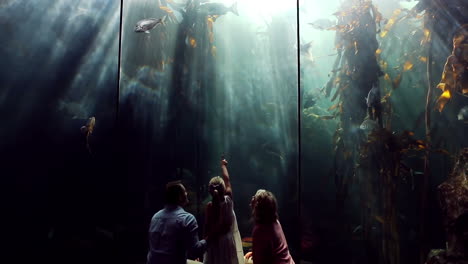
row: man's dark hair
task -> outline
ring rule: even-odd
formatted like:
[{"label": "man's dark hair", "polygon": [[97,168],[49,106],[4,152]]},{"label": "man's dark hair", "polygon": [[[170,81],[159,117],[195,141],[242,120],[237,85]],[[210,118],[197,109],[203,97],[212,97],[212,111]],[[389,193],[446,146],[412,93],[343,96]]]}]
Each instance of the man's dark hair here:
[{"label": "man's dark hair", "polygon": [[168,204],[175,205],[179,204],[181,196],[184,194],[185,190],[181,181],[173,181],[166,184],[165,201]]}]

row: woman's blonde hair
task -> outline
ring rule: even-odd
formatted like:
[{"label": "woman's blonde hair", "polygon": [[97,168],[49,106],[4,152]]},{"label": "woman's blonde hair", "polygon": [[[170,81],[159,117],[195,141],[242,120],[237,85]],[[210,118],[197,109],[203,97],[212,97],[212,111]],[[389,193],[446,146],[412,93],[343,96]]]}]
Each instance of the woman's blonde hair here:
[{"label": "woman's blonde hair", "polygon": [[219,176],[215,176],[210,180],[208,185],[208,189],[211,195],[213,195],[215,190],[216,190],[219,196],[223,196],[225,193],[225,184],[223,179]]},{"label": "woman's blonde hair", "polygon": [[275,222],[278,218],[277,209],[277,202],[275,196],[269,191],[263,189],[259,189],[253,197],[251,204],[252,212],[254,219],[255,223],[262,224],[267,224]]}]

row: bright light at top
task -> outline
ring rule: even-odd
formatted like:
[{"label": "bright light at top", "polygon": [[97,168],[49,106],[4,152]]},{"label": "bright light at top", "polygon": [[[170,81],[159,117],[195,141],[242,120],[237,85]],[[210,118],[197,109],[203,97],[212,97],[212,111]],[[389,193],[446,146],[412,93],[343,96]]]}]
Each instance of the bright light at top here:
[{"label": "bright light at top", "polygon": [[295,0],[239,0],[238,3],[248,7],[252,9],[252,11],[264,14],[265,15],[274,15],[282,12],[291,10],[292,9],[296,9],[297,1]]},{"label": "bright light at top", "polygon": [[[287,12],[295,11],[297,2],[296,0],[237,0],[239,12],[239,16],[248,17],[252,19],[261,19],[272,16],[281,14]],[[231,1],[223,1],[228,6],[236,1],[229,0]]]}]

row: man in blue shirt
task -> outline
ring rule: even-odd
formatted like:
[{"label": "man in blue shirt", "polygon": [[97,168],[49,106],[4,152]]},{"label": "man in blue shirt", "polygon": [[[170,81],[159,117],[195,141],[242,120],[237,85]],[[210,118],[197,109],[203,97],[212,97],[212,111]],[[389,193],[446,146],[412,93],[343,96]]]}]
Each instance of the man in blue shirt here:
[{"label": "man in blue shirt", "polygon": [[171,182],[166,185],[166,203],[165,208],[156,213],[152,218],[149,230],[149,250],[147,258],[147,264],[187,264],[187,254],[202,255],[207,247],[207,240],[199,240],[198,235],[198,225],[195,217],[191,214],[185,211],[182,207],[188,203],[187,193],[185,187],[179,182]]}]

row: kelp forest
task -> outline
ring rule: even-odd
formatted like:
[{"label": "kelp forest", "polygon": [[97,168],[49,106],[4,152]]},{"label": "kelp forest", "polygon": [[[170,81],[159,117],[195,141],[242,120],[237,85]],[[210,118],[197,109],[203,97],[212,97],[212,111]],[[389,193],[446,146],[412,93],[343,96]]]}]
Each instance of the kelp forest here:
[{"label": "kelp forest", "polygon": [[[334,158],[330,174],[334,181],[336,189],[336,207],[342,220],[338,225],[345,239],[362,241],[363,254],[354,263],[465,263],[467,254],[466,242],[461,242],[462,233],[454,234],[454,224],[466,216],[466,184],[458,181],[459,185],[451,184],[451,192],[445,191],[445,183],[436,188],[446,178],[439,175],[450,170],[457,161],[457,167],[448,180],[466,178],[466,135],[466,123],[456,123],[464,119],[456,111],[466,106],[467,89],[466,74],[468,62],[463,54],[468,42],[468,4],[461,1],[420,1],[411,9],[395,7],[387,16],[383,15],[372,1],[343,1],[336,13],[337,24],[327,29],[336,32],[334,44],[337,52],[328,80],[321,90],[321,95],[335,103],[328,109],[339,122],[333,136]],[[443,205],[443,211],[437,211],[443,218],[448,237],[455,236],[459,239],[448,240],[446,250],[433,250],[429,256],[434,237],[434,206]],[[412,252],[408,252],[409,239],[405,238],[409,221],[413,221],[417,229],[413,230],[415,240]],[[346,212],[346,206],[354,207],[354,220],[362,223],[355,228],[351,227]],[[400,109],[405,102],[418,105],[416,114],[405,113],[406,109]],[[405,218],[405,203],[413,205],[412,220]],[[413,115],[414,125],[409,126],[401,121],[404,115]],[[327,115],[316,118],[329,119]]]}]

